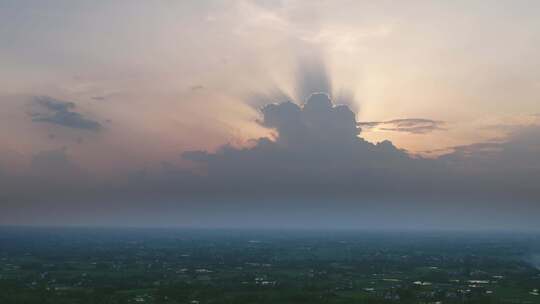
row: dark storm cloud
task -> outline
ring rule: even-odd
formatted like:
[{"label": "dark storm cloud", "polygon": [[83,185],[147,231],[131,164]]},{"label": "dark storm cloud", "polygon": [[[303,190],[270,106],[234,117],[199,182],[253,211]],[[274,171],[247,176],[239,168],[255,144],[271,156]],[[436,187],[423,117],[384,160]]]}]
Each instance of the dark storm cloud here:
[{"label": "dark storm cloud", "polygon": [[356,140],[360,130],[356,125],[356,120],[355,115],[347,106],[343,105],[335,106],[327,94],[321,93],[317,93],[310,96],[306,103],[302,107],[290,101],[277,104],[270,104],[262,108],[263,119],[261,124],[267,127],[276,129],[280,133],[279,141],[287,141],[291,144],[303,142],[303,140],[317,142],[315,141],[337,140]]},{"label": "dark storm cloud", "polygon": [[[534,181],[540,178],[540,162],[537,157],[540,150],[540,126],[531,126],[515,132],[505,141],[452,147],[451,152],[436,159],[428,159],[410,156],[407,152],[396,147],[389,141],[371,143],[361,137],[361,129],[354,113],[345,105],[335,105],[327,94],[315,93],[303,105],[290,101],[268,104],[261,109],[260,125],[275,130],[275,137],[254,139],[249,147],[222,146],[215,151],[187,151],[182,154],[183,158],[197,164],[194,170],[175,167],[174,160],[165,161],[158,165],[133,170],[134,174],[120,182],[98,186],[91,184],[80,184],[79,188],[92,188],[92,194],[85,197],[113,198],[118,197],[139,199],[148,198],[186,199],[190,197],[209,196],[224,198],[245,197],[267,197],[337,198],[341,197],[366,199],[381,196],[411,199],[420,196],[435,195],[446,198],[457,196],[470,197],[481,195],[493,197],[511,193],[517,197],[539,199],[540,194]],[[36,153],[31,170],[47,173],[55,172],[56,168],[65,168],[63,176],[70,182],[85,179],[72,177],[80,174],[67,156],[65,149]],[[50,108],[69,112],[74,106],[69,103],[54,101],[44,101]],[[418,123],[429,121],[416,119],[405,122],[405,127],[414,127]]]},{"label": "dark storm cloud", "polygon": [[[381,188],[396,188],[393,177],[406,178],[409,171],[421,170],[427,164],[408,156],[406,152],[395,147],[391,142],[387,141],[375,144],[367,142],[358,136],[360,132],[354,113],[345,105],[334,105],[327,94],[317,93],[310,96],[305,104],[301,106],[291,101],[268,105],[262,108],[262,125],[276,130],[278,135],[275,141],[264,138],[256,140],[254,146],[249,148],[236,148],[226,145],[214,153],[203,151],[188,151],[183,154],[184,158],[203,165],[207,171],[207,175],[203,178],[203,182],[230,189],[242,188],[244,192],[310,195],[327,191],[331,192],[341,190],[354,191],[377,191]],[[387,182],[381,182],[386,178],[392,178]]]},{"label": "dark storm cloud", "polygon": [[48,111],[45,113],[36,113],[32,115],[32,121],[37,122],[41,122],[53,124],[71,128],[95,131],[101,130],[102,126],[99,122],[85,117],[82,114],[75,111],[76,105],[72,102],[62,101],[46,96],[35,97],[35,103]]},{"label": "dark storm cloud", "polygon": [[[253,216],[253,221],[264,220],[271,226],[285,218],[288,224],[303,220],[302,225],[318,226],[310,220],[325,221],[334,216],[333,226],[344,224],[356,227],[364,222],[376,226],[382,221],[400,223],[407,217],[416,224],[425,221],[435,226],[443,219],[449,228],[467,215],[469,224],[485,223],[486,213],[491,209],[490,218],[514,218],[512,225],[539,226],[522,220],[539,211],[536,203],[540,198],[537,182],[540,178],[540,126],[529,126],[516,131],[505,141],[454,147],[451,152],[436,159],[412,157],[388,141],[371,143],[364,140],[354,114],[346,105],[334,105],[328,95],[319,93],[311,96],[303,105],[290,101],[269,104],[261,109],[260,125],[276,130],[274,139],[262,138],[254,140],[251,146],[242,148],[225,145],[214,151],[185,151],[182,156],[198,165],[192,170],[175,166],[173,160],[134,169],[133,173],[115,181],[103,181],[81,170],[70,158],[67,149],[46,150],[34,155],[30,175],[16,179],[0,176],[3,200],[12,206],[6,208],[22,214],[38,205],[47,213],[51,206],[66,213],[97,212],[102,209],[106,218],[112,212],[119,212],[119,219],[129,211],[136,218],[156,224],[156,219],[172,213],[191,221],[196,213],[212,217],[211,224],[236,225]],[[71,108],[69,104],[53,104],[55,108]],[[221,216],[230,218],[232,222],[220,222]],[[511,213],[520,208],[527,213]],[[171,223],[177,223],[171,214]]]},{"label": "dark storm cloud", "polygon": [[416,134],[423,134],[438,130],[445,130],[444,126],[445,122],[430,119],[418,118],[409,118],[405,119],[397,119],[385,121],[358,122],[358,125],[367,129],[377,128],[381,130],[389,131],[404,132]]},{"label": "dark storm cloud", "polygon": [[421,133],[441,128],[442,122],[426,119],[402,119],[385,122],[358,123],[353,112],[346,106],[333,104],[328,95],[319,93],[311,96],[303,106],[291,101],[269,104],[261,109],[262,117],[260,124],[275,130],[277,135],[274,141],[264,138],[254,141],[254,145],[248,148],[237,148],[225,145],[213,153],[205,151],[189,151],[184,153],[183,157],[201,165],[205,173],[196,178],[197,183],[216,192],[248,193],[260,195],[303,196],[360,197],[383,195],[411,197],[430,195],[474,197],[478,196],[495,196],[507,193],[526,198],[540,198],[540,193],[532,180],[525,179],[526,175],[540,177],[540,167],[538,159],[539,145],[534,143],[540,138],[539,127],[514,133],[506,142],[482,143],[466,146],[452,147],[451,152],[436,159],[412,157],[388,141],[375,144],[361,139],[359,126],[368,127],[375,125],[391,125],[403,132]]}]

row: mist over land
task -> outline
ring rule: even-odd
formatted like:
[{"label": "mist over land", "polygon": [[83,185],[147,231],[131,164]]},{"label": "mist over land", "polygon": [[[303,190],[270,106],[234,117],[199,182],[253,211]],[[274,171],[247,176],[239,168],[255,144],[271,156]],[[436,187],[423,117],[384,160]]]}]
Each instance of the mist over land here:
[{"label": "mist over land", "polygon": [[396,303],[441,302],[452,303],[537,303],[540,270],[535,268],[531,258],[538,254],[539,234],[513,232],[373,231],[345,230],[229,229],[55,228],[1,227],[0,235],[0,302],[5,303],[42,303],[47,300],[56,303],[194,303],[254,303]]}]

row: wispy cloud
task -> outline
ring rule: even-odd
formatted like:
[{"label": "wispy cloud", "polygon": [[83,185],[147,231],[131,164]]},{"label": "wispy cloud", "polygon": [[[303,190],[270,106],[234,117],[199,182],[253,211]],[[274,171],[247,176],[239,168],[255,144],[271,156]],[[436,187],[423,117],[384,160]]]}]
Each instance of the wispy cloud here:
[{"label": "wispy cloud", "polygon": [[381,121],[359,122],[358,126],[365,129],[375,129],[379,130],[388,131],[404,132],[416,134],[423,134],[431,132],[438,130],[445,130],[444,126],[446,122],[429,119],[421,118],[407,118],[403,119],[396,119],[385,121]]},{"label": "wispy cloud", "polygon": [[192,91],[197,91],[205,89],[206,88],[202,85],[198,84],[197,85],[193,85],[188,88]]},{"label": "wispy cloud", "polygon": [[58,125],[65,127],[79,129],[94,131],[101,130],[102,126],[99,122],[85,117],[82,114],[75,111],[76,105],[72,102],[58,100],[47,96],[35,97],[35,103],[37,104],[47,111],[47,113],[36,113],[31,116],[33,116],[32,121],[37,122],[43,122]]}]

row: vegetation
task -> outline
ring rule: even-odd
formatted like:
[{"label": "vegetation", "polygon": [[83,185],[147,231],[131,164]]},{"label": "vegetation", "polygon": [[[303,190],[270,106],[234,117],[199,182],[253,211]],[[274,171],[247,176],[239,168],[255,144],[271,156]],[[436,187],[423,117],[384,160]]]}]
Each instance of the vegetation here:
[{"label": "vegetation", "polygon": [[55,303],[100,303],[373,303],[540,303],[540,272],[531,260],[540,244],[540,238],[535,235],[431,233],[406,233],[342,231],[336,232],[204,231],[200,230],[130,229],[72,229],[2,228],[0,232],[0,303]]}]

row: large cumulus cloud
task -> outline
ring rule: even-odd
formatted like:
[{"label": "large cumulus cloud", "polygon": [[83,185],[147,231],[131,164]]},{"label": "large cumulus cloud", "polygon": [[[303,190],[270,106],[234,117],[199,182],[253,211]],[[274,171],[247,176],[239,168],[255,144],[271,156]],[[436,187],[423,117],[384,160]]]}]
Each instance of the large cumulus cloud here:
[{"label": "large cumulus cloud", "polygon": [[[132,224],[134,217],[143,223],[160,224],[166,216],[169,224],[187,223],[230,226],[250,218],[256,221],[246,225],[258,225],[261,220],[271,227],[279,220],[309,226],[317,226],[315,222],[332,219],[331,225],[354,227],[394,223],[398,226],[421,223],[435,227],[444,221],[447,228],[467,224],[471,227],[509,223],[508,227],[523,226],[540,228],[529,218],[539,212],[540,191],[537,182],[540,178],[540,125],[530,125],[517,129],[505,140],[454,147],[450,153],[434,159],[416,157],[386,141],[375,143],[364,140],[355,114],[347,105],[336,105],[326,93],[314,93],[302,104],[290,100],[266,105],[261,108],[259,124],[274,131],[274,135],[269,138],[254,139],[249,146],[239,147],[227,144],[214,151],[185,151],[181,156],[195,164],[190,169],[165,161],[154,167],[134,168],[133,174],[114,180],[95,179],[71,161],[68,148],[42,151],[34,154],[29,173],[23,176],[0,174],[0,197],[4,203],[1,221],[12,223],[18,218],[56,218],[59,214],[84,216],[87,223],[98,220],[106,224]],[[63,110],[67,104],[53,104]]]},{"label": "large cumulus cloud", "polygon": [[[251,147],[237,148],[226,144],[215,152],[201,151],[190,151],[183,153],[183,157],[200,165],[203,173],[198,175],[198,185],[189,188],[196,189],[201,185],[201,189],[216,193],[254,194],[262,196],[345,197],[369,197],[386,196],[414,198],[425,196],[439,196],[458,198],[513,196],[517,198],[538,199],[540,195],[534,183],[524,176],[540,176],[536,158],[538,146],[534,144],[540,135],[531,130],[524,130],[514,133],[508,140],[497,143],[479,143],[471,146],[453,147],[452,152],[435,159],[429,159],[412,156],[387,141],[376,143],[367,142],[361,136],[361,123],[357,123],[355,114],[346,105],[334,105],[327,94],[315,93],[302,105],[289,101],[266,105],[261,109],[262,118],[259,123],[276,131],[274,139],[262,138],[254,141]],[[407,129],[438,129],[441,123],[423,119],[409,119],[396,122],[397,126]]]},{"label": "large cumulus cloud", "polygon": [[424,176],[417,176],[415,172],[422,171],[427,172],[432,161],[415,159],[411,157],[403,150],[397,148],[390,142],[370,143],[360,137],[360,129],[354,113],[345,105],[334,105],[326,93],[317,93],[311,95],[304,105],[299,105],[290,101],[267,105],[262,108],[262,118],[259,123],[276,131],[274,140],[263,138],[254,141],[253,146],[246,148],[237,148],[227,145],[213,153],[202,151],[190,151],[183,153],[183,157],[199,164],[204,168],[203,181],[213,187],[238,193],[254,193],[264,195],[304,195],[309,196],[328,192],[333,194],[343,191],[349,193],[384,191],[388,189],[402,188],[404,183],[411,185]]}]

